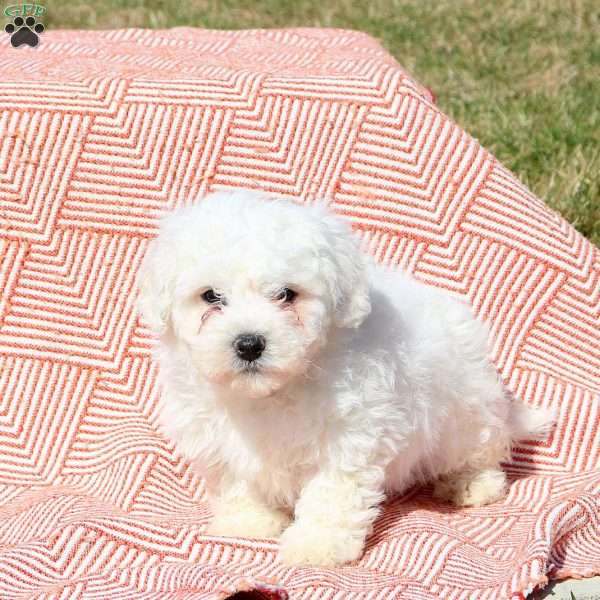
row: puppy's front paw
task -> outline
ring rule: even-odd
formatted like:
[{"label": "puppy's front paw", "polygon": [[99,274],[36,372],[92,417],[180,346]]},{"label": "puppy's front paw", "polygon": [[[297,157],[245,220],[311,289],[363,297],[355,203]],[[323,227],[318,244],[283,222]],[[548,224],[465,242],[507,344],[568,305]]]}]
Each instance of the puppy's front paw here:
[{"label": "puppy's front paw", "polygon": [[291,566],[312,566],[331,567],[341,565],[359,558],[363,553],[365,534],[359,531],[328,526],[323,526],[313,523],[299,520],[286,529],[281,536],[280,554],[283,562]]},{"label": "puppy's front paw", "polygon": [[290,519],[287,515],[280,511],[268,507],[256,506],[251,511],[248,507],[236,510],[235,506],[218,509],[213,519],[209,525],[206,533],[214,535],[225,536],[257,538],[273,538],[278,537],[288,524]]}]

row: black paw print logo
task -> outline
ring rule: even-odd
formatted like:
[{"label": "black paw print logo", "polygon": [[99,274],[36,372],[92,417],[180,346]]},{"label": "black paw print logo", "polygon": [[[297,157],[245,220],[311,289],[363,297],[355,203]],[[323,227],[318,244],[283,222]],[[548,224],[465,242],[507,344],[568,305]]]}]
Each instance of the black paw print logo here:
[{"label": "black paw print logo", "polygon": [[19,16],[14,18],[12,23],[6,24],[5,31],[11,36],[10,40],[13,47],[17,47],[26,44],[32,47],[37,46],[39,39],[38,34],[41,34],[44,30],[44,25],[41,23],[36,23],[36,19],[32,16],[29,16],[25,19]]}]

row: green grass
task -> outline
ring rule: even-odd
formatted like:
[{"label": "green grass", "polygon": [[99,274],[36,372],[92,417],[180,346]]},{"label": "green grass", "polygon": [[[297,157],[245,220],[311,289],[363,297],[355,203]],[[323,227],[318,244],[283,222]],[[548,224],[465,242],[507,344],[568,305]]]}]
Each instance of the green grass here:
[{"label": "green grass", "polygon": [[439,106],[475,137],[538,194],[596,244],[600,244],[600,5],[597,0],[373,0],[369,2],[342,0],[183,1],[179,0],[90,0],[86,3],[76,0],[66,3],[48,4],[47,25],[51,28],[94,28],[194,26],[210,28],[261,28],[303,26],[337,27],[364,30],[380,40],[399,62],[436,93]]}]

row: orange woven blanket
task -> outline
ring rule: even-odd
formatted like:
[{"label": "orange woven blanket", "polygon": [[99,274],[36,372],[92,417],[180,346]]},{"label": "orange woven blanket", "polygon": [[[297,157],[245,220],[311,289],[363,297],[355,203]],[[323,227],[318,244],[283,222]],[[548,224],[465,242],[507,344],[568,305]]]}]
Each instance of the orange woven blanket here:
[{"label": "orange woven blanket", "polygon": [[[13,48],[5,35],[0,50],[0,598],[222,598],[239,589],[259,589],[275,599],[520,599],[548,577],[585,576],[600,572],[600,252],[535,197],[472,138],[437,109],[431,95],[367,35],[337,30],[301,30],[224,32],[176,29],[168,31],[43,32],[39,46]],[[467,299],[493,331],[492,357],[507,386],[526,403],[558,408],[559,424],[549,441],[522,443],[507,466],[512,481],[508,498],[486,508],[455,509],[436,503],[425,488],[388,503],[360,562],[340,569],[288,568],[279,563],[276,541],[216,538],[203,534],[210,515],[201,478],[156,430],[157,368],[149,356],[153,340],[134,310],[134,277],[161,212],[199,200],[206,192],[231,187],[255,188],[308,201],[324,197],[355,226],[366,252]]]}]

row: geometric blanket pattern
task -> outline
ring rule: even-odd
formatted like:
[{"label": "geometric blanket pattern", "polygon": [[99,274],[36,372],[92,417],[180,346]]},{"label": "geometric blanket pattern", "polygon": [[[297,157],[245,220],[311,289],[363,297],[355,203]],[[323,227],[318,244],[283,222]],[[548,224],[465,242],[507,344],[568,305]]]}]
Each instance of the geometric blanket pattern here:
[{"label": "geometric blanket pattern", "polygon": [[[600,573],[600,252],[522,185],[494,157],[436,107],[432,94],[402,69],[372,38],[357,32],[311,29],[226,32],[188,29],[45,32],[38,48],[12,48],[6,35],[0,48],[0,559],[0,598],[224,598],[238,590],[257,590],[257,597],[438,600],[521,598],[549,578],[582,577]],[[206,192],[234,187],[252,188],[309,202],[322,198],[353,227],[366,254],[466,300],[491,329],[490,355],[508,388],[527,405],[557,408],[559,426],[545,442],[521,442],[506,465],[511,483],[508,498],[486,507],[459,509],[435,502],[427,486],[388,502],[360,561],[338,569],[290,568],[279,563],[277,541],[224,538],[204,534],[210,515],[202,479],[157,428],[157,366],[150,357],[154,337],[135,312],[135,275],[162,212],[201,200]]]}]

